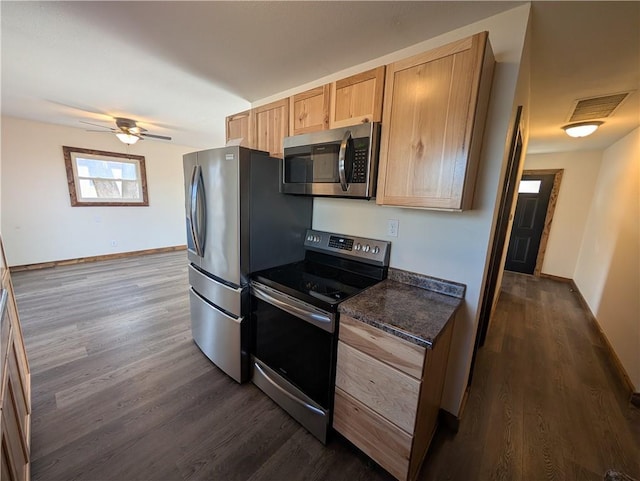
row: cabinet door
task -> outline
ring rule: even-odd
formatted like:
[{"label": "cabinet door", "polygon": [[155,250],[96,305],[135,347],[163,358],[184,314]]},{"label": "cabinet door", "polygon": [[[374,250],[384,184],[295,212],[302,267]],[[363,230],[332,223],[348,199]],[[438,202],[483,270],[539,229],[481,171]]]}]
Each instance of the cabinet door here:
[{"label": "cabinet door", "polygon": [[381,66],[377,68],[331,83],[331,107],[330,128],[344,127],[365,122],[378,122],[382,120],[382,105],[384,89],[385,67]]},{"label": "cabinet door", "polygon": [[226,143],[231,139],[236,139],[240,138],[244,139],[241,144],[241,145],[249,147],[250,138],[250,111],[245,111],[226,117]]},{"label": "cabinet door", "polygon": [[290,99],[290,135],[295,135],[328,129],[329,123],[329,115],[330,85],[329,84],[294,95]]},{"label": "cabinet door", "polygon": [[251,114],[251,130],[250,134],[252,147],[264,151],[269,152],[271,156],[283,158],[283,137],[288,136],[289,118],[289,98],[285,99],[252,109]]},{"label": "cabinet door", "polygon": [[453,210],[463,210],[471,207],[473,191],[485,120],[494,61],[487,38],[487,31],[387,66],[385,94],[385,107],[381,145],[377,201],[378,204]]}]

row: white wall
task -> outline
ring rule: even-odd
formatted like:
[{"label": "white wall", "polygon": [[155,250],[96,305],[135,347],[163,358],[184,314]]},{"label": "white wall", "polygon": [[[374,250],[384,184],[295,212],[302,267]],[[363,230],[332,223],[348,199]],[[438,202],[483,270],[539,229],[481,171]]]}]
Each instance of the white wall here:
[{"label": "white wall", "polygon": [[[2,137],[0,134],[0,233],[1,235],[2,217],[2,160],[3,156],[1,155],[2,141]],[[3,121],[0,117],[0,132],[1,130]]]},{"label": "white wall", "polygon": [[542,273],[565,278],[573,279],[574,273],[587,218],[591,204],[602,158],[602,151],[576,151],[545,154],[536,154],[526,155],[524,170],[547,169],[564,169],[562,180],[550,232],[542,268]]},{"label": "white wall", "polygon": [[[196,149],[167,142],[144,140],[130,147],[130,153],[145,156],[149,199],[149,207],[71,207],[69,197],[62,145],[68,146],[125,153],[127,147],[112,135],[87,132],[82,129],[2,117],[2,176],[1,181],[2,233],[9,265],[21,265],[123,252],[127,252],[185,244],[182,154]],[[114,248],[110,243],[113,239],[118,243]]]},{"label": "white wall", "polygon": [[636,392],[640,390],[640,175],[640,128],[638,128],[604,151],[600,170],[577,262],[574,280],[633,383]]},{"label": "white wall", "polygon": [[[466,387],[477,326],[485,269],[501,174],[503,168],[508,134],[514,110],[514,96],[529,13],[529,5],[525,5],[381,58],[325,78],[318,82],[272,96],[253,105],[259,105],[350,74],[413,55],[484,30],[489,30],[489,38],[497,61],[481,162],[473,210],[462,213],[453,213],[377,206],[374,201],[363,201],[348,199],[315,199],[313,227],[319,229],[392,240],[390,266],[467,284],[465,301],[455,328],[442,406],[453,414],[458,414]],[[387,219],[399,219],[399,236],[387,237]]]}]

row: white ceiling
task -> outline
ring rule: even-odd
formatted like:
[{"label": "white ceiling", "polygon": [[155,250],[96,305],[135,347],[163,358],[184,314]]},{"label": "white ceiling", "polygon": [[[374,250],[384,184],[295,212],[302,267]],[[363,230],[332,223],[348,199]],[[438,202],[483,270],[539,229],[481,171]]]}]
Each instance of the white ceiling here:
[{"label": "white ceiling", "polygon": [[[322,2],[19,2],[1,1],[2,33],[2,115],[83,128],[80,119],[113,127],[112,116],[133,118],[152,133],[172,136],[176,144],[213,148],[225,140],[211,133],[221,131],[225,116],[246,109],[250,103],[392,52],[522,4],[518,2],[454,2],[338,1]],[[575,99],[640,88],[640,2],[627,2],[534,2],[532,6],[532,93],[530,152],[601,149],[617,140],[640,124],[640,94],[634,93],[594,136],[577,141],[567,138],[559,127],[565,123]]]}]

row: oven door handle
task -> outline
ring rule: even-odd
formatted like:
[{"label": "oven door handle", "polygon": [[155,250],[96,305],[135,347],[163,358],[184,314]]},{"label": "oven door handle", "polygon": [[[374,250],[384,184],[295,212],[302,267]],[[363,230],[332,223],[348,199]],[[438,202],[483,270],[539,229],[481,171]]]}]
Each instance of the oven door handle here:
[{"label": "oven door handle", "polygon": [[252,282],[251,287],[252,293],[255,297],[264,301],[322,329],[329,332],[334,332],[334,316],[319,310],[315,310],[310,306],[304,304],[290,297],[271,290]]},{"label": "oven door handle", "polygon": [[321,416],[326,416],[326,413],[312,405],[296,397],[283,388],[266,373],[257,362],[254,362],[254,366],[267,381],[273,386],[290,399],[295,402],[303,406],[307,409]]}]

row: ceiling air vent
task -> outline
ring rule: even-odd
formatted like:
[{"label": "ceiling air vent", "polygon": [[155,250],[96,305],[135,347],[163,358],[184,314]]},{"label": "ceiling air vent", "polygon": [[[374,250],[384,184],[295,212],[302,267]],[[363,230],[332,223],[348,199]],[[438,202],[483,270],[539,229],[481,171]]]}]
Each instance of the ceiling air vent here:
[{"label": "ceiling air vent", "polygon": [[629,94],[629,92],[577,100],[572,113],[568,120],[570,122],[584,121],[607,117],[611,115],[619,106]]}]

